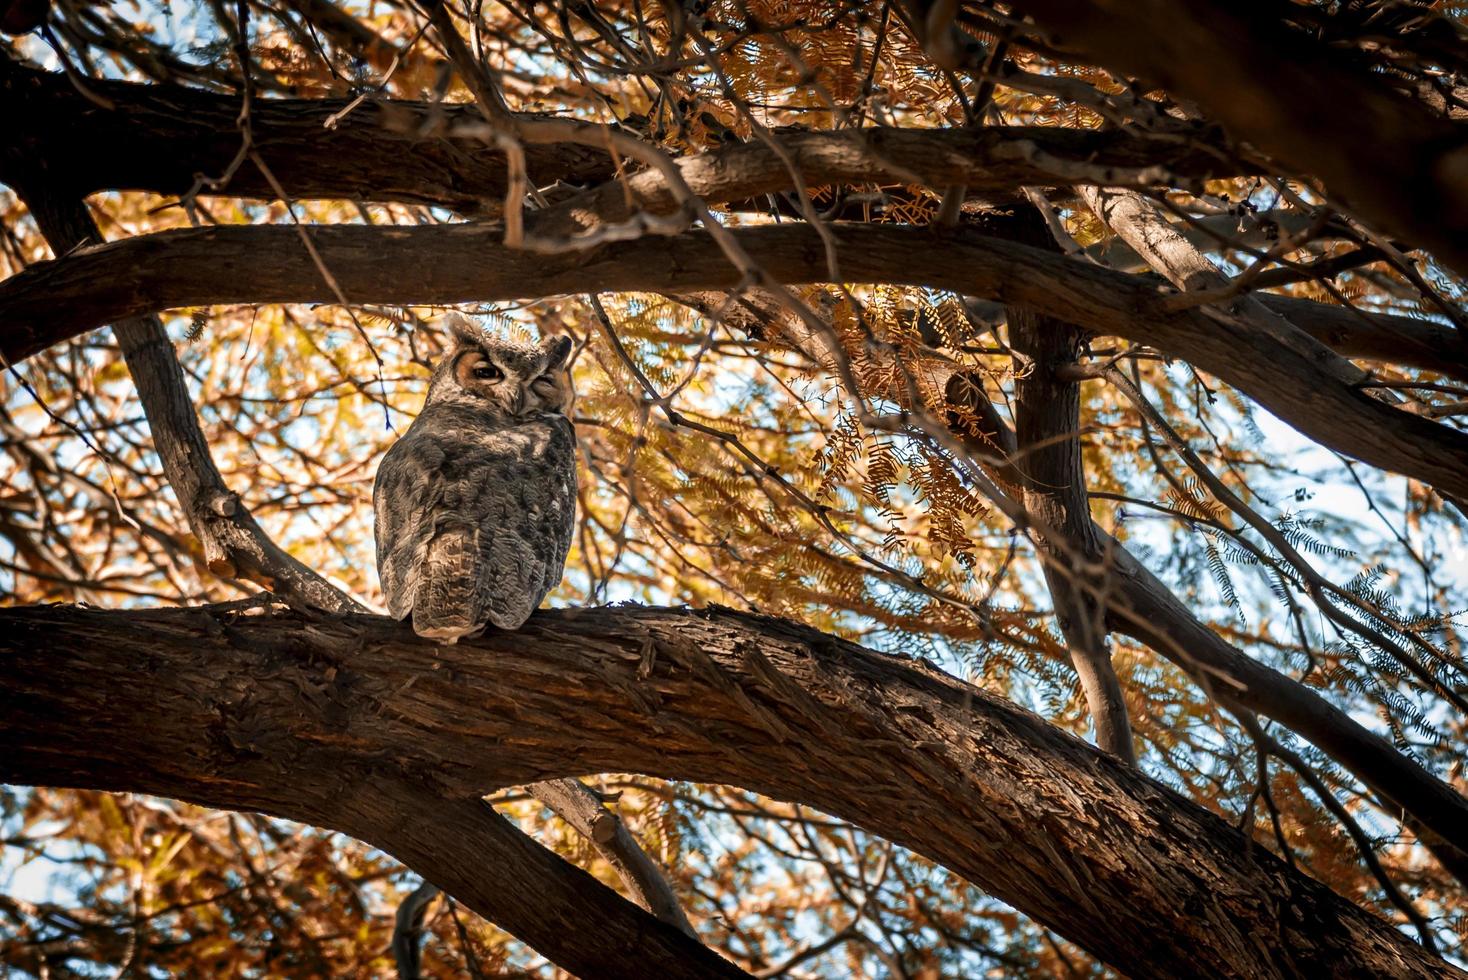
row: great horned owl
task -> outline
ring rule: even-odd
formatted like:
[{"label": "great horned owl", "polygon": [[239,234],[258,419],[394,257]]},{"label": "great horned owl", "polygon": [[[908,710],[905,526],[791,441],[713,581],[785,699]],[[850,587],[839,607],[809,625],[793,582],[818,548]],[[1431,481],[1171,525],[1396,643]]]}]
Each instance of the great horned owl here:
[{"label": "great horned owl", "polygon": [[572,344],[567,337],[553,337],[538,345],[516,343],[489,335],[458,313],[446,318],[453,344],[435,368],[422,412],[384,456],[373,487],[378,572],[391,615],[400,620],[411,613],[414,632],[449,644],[490,624],[509,630],[517,629],[560,580],[573,531],[576,496],[575,436],[568,416],[573,396],[567,361]]}]

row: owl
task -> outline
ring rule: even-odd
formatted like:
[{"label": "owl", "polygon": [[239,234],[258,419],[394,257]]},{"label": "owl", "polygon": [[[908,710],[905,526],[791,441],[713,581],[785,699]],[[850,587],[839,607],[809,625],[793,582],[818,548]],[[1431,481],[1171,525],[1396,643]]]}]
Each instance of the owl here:
[{"label": "owl", "polygon": [[492,624],[507,631],[518,628],[560,580],[573,531],[577,491],[574,432],[569,416],[574,395],[567,365],[571,339],[555,336],[538,345],[518,343],[487,334],[465,317],[453,313],[445,320],[453,343],[434,370],[422,412],[382,459],[373,487],[378,572],[391,615],[399,620],[410,615],[415,633],[447,644]]}]

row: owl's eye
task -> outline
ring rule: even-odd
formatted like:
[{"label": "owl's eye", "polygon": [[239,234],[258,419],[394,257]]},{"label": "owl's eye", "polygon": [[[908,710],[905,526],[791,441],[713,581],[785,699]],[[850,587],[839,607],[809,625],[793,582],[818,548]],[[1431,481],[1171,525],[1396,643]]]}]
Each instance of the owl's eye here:
[{"label": "owl's eye", "polygon": [[487,381],[492,382],[502,380],[504,376],[503,372],[495,365],[487,363],[481,363],[472,368],[471,373],[476,380]]}]

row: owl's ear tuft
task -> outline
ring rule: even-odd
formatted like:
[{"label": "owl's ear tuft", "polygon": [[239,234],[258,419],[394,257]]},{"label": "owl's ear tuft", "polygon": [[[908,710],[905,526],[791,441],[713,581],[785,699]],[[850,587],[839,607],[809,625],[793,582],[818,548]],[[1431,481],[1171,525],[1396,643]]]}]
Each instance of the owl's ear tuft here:
[{"label": "owl's ear tuft", "polygon": [[440,322],[448,331],[455,344],[459,346],[478,346],[482,345],[484,338],[483,332],[478,325],[467,317],[457,312],[449,312]]},{"label": "owl's ear tuft", "polygon": [[549,338],[542,342],[542,348],[546,351],[548,356],[546,370],[555,370],[563,367],[572,349],[573,344],[570,337],[562,335]]}]

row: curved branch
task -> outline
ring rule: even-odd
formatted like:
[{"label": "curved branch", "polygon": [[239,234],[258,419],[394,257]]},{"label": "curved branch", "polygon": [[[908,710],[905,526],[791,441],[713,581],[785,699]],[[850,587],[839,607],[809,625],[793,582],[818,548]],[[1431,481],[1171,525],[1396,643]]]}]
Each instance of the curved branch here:
[{"label": "curved branch", "polygon": [[[153,85],[89,78],[87,87],[113,105],[107,109],[79,94],[63,75],[22,67],[0,52],[0,110],[8,137],[0,147],[0,183],[28,182],[39,166],[51,192],[83,196],[102,190],[138,190],[178,195],[194,189],[198,173],[213,177],[226,173],[240,148],[238,98],[178,85]],[[251,107],[252,146],[284,190],[297,200],[330,198],[440,205],[464,213],[476,213],[486,198],[503,198],[506,185],[505,156],[477,139],[444,135],[460,124],[479,118],[474,106],[369,99],[329,126],[352,99],[259,99]],[[526,147],[527,171],[536,182],[600,183],[613,177],[615,168],[608,154],[574,144]],[[252,161],[246,159],[220,194],[276,200],[278,191]]]},{"label": "curved branch", "polygon": [[[1016,305],[1101,333],[1152,345],[1221,378],[1323,445],[1383,468],[1410,475],[1459,498],[1468,498],[1468,434],[1391,407],[1342,382],[1317,362],[1236,318],[1212,318],[1197,310],[1167,310],[1154,287],[1133,277],[1019,245],[965,232],[941,237],[928,230],[886,226],[838,225],[828,231],[839,249],[842,276],[849,280],[930,286]],[[12,361],[100,324],[164,309],[221,303],[338,302],[338,293],[326,283],[293,228],[280,225],[173,230],[79,251],[59,261],[37,264],[0,284],[0,321],[6,325],[5,354]],[[506,248],[498,226],[469,224],[431,227],[316,226],[308,229],[316,251],[350,301],[400,304],[503,300],[568,292],[640,290],[670,292],[733,288],[741,278],[709,236],[698,232],[606,245],[574,253],[543,255]],[[773,279],[788,284],[828,279],[824,241],[808,226],[728,230]]]},{"label": "curved branch", "polygon": [[602,609],[537,613],[519,633],[496,633],[450,648],[423,643],[395,622],[367,616],[244,615],[214,608],[118,612],[46,607],[0,610],[0,780],[170,795],[211,806],[257,809],[344,830],[387,848],[448,890],[473,888],[472,862],[450,847],[454,836],[415,830],[404,795],[446,796],[445,819],[463,828],[483,792],[546,778],[610,770],[740,786],[818,807],[934,859],[1131,975],[1420,975],[1451,970],[1387,925],[1253,846],[1220,818],[1008,702],[908,660],[878,654],[794,624],[721,610]]},{"label": "curved branch", "polygon": [[[1386,811],[1396,811],[1449,871],[1460,877],[1468,834],[1468,800],[1308,686],[1257,661],[1219,636],[1112,536],[1092,521],[1077,534],[1074,523],[1051,524],[1041,532],[1071,530],[1070,539],[1045,541],[1046,546],[1072,554],[1100,554],[1109,562],[1096,570],[1108,587],[1091,593],[1107,603],[1107,628],[1131,635],[1187,672],[1211,698],[1273,718],[1315,744],[1387,801]],[[1014,462],[1017,437],[987,399],[981,381],[958,371],[946,381],[947,423],[954,436],[977,452],[997,483],[986,490],[1005,513],[1013,513],[1017,504],[1006,495],[1024,491],[1025,476]],[[807,357],[821,363],[821,341],[791,317],[769,333],[790,339]],[[779,309],[757,302],[749,307],[759,317],[780,317]],[[898,374],[903,370],[894,364],[877,374]],[[1084,505],[1065,516],[1089,511]]]},{"label": "curved branch", "polygon": [[[204,563],[211,573],[227,579],[244,578],[298,605],[340,612],[365,610],[354,599],[281,548],[263,530],[242,500],[225,484],[200,425],[176,353],[157,315],[118,320],[113,329],[135,384],[165,476],[203,549]],[[81,245],[103,241],[101,233],[84,200],[32,193],[22,188],[21,195],[54,253],[61,254]]]},{"label": "curved branch", "polygon": [[[366,610],[349,595],[285,552],[263,531],[239,497],[227,489],[198,420],[177,356],[158,317],[150,316],[115,323],[114,330],[132,376],[170,486],[183,505],[190,527],[203,545],[206,566],[217,575],[248,578],[299,607],[341,612]],[[547,781],[534,787],[538,796],[586,837],[618,873],[639,904],[690,936],[694,935],[675,894],[655,864],[615,815],[603,809],[591,790],[575,779]],[[102,235],[84,201],[60,199],[22,187],[21,193],[54,253],[63,254],[82,243],[102,241]],[[590,815],[600,810],[607,833],[598,833]]]},{"label": "curved branch", "polygon": [[1014,406],[1017,448],[1014,467],[1022,476],[1025,507],[1040,527],[1051,529],[1069,548],[1063,548],[1045,532],[1037,533],[1038,545],[1052,552],[1042,569],[1053,602],[1056,616],[1078,676],[1094,726],[1097,745],[1133,765],[1137,760],[1123,687],[1111,659],[1104,606],[1072,583],[1073,577],[1100,579],[1108,569],[1090,512],[1081,453],[1078,383],[1057,378],[1056,368],[1075,363],[1081,332],[1064,322],[1016,310],[1008,317],[1010,343],[1016,354],[1031,361],[1016,373]]},{"label": "curved branch", "polygon": [[422,771],[397,773],[363,772],[352,791],[333,801],[298,803],[291,816],[347,833],[385,851],[485,918],[524,941],[573,975],[631,980],[660,977],[749,979],[749,974],[723,958],[675,925],[660,921],[531,838],[480,798],[444,797],[431,783],[424,785]]}]

